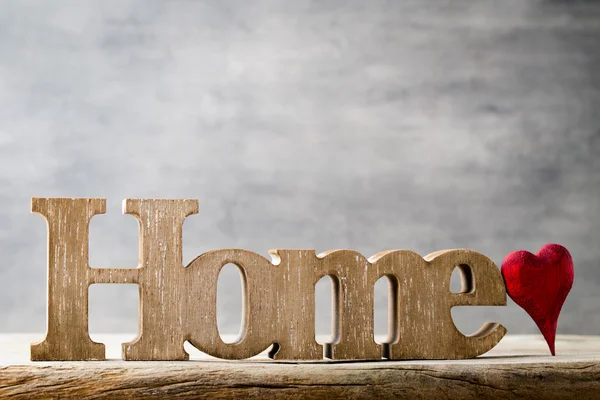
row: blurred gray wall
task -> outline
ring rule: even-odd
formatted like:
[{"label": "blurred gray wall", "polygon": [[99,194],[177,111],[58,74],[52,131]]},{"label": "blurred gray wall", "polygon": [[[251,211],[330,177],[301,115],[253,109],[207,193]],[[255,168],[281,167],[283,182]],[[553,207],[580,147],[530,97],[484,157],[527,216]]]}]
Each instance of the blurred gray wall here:
[{"label": "blurred gray wall", "polygon": [[[572,250],[577,278],[559,323],[559,333],[600,334],[600,3],[589,1],[492,0],[404,1],[222,1],[128,1],[0,1],[0,294],[0,331],[41,331],[45,330],[46,230],[42,217],[28,214],[31,196],[107,197],[108,213],[92,220],[91,262],[94,267],[136,267],[137,231],[135,219],[119,212],[124,197],[190,197],[200,199],[201,213],[185,222],[184,255],[186,263],[205,250],[239,246],[266,255],[269,248],[357,249],[367,257],[383,249],[408,248],[424,254],[445,248],[466,247],[481,251],[500,265],[505,254],[518,249],[536,250],[546,242],[558,242]],[[138,295],[134,286],[96,285],[91,288],[91,331],[135,331]],[[507,307],[461,308],[454,313],[458,327],[469,334],[487,320],[502,322],[512,333],[537,331],[531,319],[511,301]],[[227,334],[238,331],[240,310],[239,280],[234,269],[223,272],[219,295],[219,322]],[[319,284],[319,331],[328,330],[327,284]],[[382,315],[387,294],[383,285],[377,285],[378,316]],[[384,319],[378,318],[378,332],[386,331]]]}]

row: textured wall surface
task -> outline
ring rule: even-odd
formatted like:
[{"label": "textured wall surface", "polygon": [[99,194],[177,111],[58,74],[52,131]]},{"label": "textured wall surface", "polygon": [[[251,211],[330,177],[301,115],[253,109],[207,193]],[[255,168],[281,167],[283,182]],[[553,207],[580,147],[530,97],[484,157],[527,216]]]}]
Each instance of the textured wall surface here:
[{"label": "textured wall surface", "polygon": [[[133,217],[120,215],[120,201],[126,197],[199,197],[201,212],[187,221],[184,230],[185,262],[208,249],[240,246],[266,255],[269,248],[357,249],[367,256],[386,249],[405,248],[424,254],[445,248],[468,247],[486,254],[499,265],[508,252],[519,249],[535,251],[546,242],[562,243],[572,251],[576,270],[575,284],[559,324],[559,333],[600,334],[600,2],[527,0],[369,1],[222,1],[40,1],[0,1],[0,273],[0,331],[43,331],[45,326],[46,232],[43,218],[29,214],[30,196],[108,197],[108,215],[96,217],[91,226],[91,265],[98,267],[136,267],[137,229]],[[135,287],[93,287],[91,291],[91,331],[130,331],[136,329],[137,293]],[[507,307],[460,309],[455,312],[457,326],[470,334],[486,319],[501,322],[513,333],[536,332],[535,324],[511,301]],[[233,270],[225,272],[220,285],[220,321],[229,333],[239,327],[239,280]],[[385,308],[386,290],[377,290],[378,310]],[[323,305],[326,285],[318,285]]]}]

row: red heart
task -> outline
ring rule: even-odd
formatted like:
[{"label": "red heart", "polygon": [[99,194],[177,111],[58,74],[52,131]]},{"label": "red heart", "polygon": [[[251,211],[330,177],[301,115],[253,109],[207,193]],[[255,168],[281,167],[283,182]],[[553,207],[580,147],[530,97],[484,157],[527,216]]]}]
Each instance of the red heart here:
[{"label": "red heart", "polygon": [[574,279],[574,270],[571,256],[567,249],[557,244],[547,244],[542,247],[536,255],[524,250],[513,252],[504,259],[501,270],[505,283],[507,292],[512,299],[528,313],[535,322],[543,335],[553,356],[555,355],[555,338],[558,318],[562,307],[567,296],[572,287]]}]

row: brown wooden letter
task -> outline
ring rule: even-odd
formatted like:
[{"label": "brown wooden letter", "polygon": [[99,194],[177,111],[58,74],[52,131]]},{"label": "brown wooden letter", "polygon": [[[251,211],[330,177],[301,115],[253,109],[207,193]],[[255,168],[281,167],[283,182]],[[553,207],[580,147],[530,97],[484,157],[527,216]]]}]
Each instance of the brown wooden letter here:
[{"label": "brown wooden letter", "polygon": [[[485,323],[481,329],[471,336],[465,336],[455,327],[450,311],[453,306],[471,306],[482,305],[495,306],[506,305],[506,293],[503,280],[499,270],[489,258],[475,251],[463,249],[438,251],[423,257],[408,250],[389,251],[376,254],[369,260],[374,264],[372,280],[385,276],[392,280],[392,304],[398,304],[397,311],[391,310],[388,323],[393,327],[388,343],[382,345],[382,354],[388,359],[460,359],[476,357],[488,351],[496,345],[506,333],[506,329],[498,323]],[[462,271],[462,289],[460,293],[451,293],[450,288],[450,279],[455,266]]]},{"label": "brown wooden letter", "polygon": [[88,264],[88,250],[89,222],[94,215],[105,212],[105,199],[83,199],[33,198],[32,211],[41,214],[48,222],[48,274],[47,333],[44,340],[31,346],[31,360],[105,360],[104,344],[92,342],[88,333],[88,286],[93,283],[137,283],[140,287],[140,335],[136,341],[122,345],[125,359],[132,360],[183,360],[189,358],[182,345],[185,339],[185,307],[188,294],[185,290],[185,273],[182,263],[182,228],[185,217],[198,212],[198,200],[168,200],[152,199],[124,200],[124,212],[135,216],[139,220],[140,263],[137,269],[91,269]]},{"label": "brown wooden letter", "polygon": [[[193,346],[206,353],[219,358],[232,359],[244,359],[259,354],[275,342],[280,334],[280,322],[288,317],[277,310],[278,282],[277,267],[264,257],[250,251],[238,249],[222,249],[205,253],[193,260],[186,269],[187,301],[188,309],[186,314],[188,339]],[[235,343],[223,343],[217,328],[216,309],[217,280],[222,267],[231,262],[238,266],[242,272],[243,304],[243,323],[241,335]]]},{"label": "brown wooden letter", "polygon": [[[281,291],[279,298],[279,312],[287,318],[280,322],[281,332],[279,336],[280,351],[274,357],[280,359],[293,359],[316,360],[325,357],[336,359],[381,359],[381,352],[374,340],[373,321],[373,283],[368,275],[369,263],[365,257],[355,251],[347,250],[330,251],[317,256],[315,250],[275,250],[271,253],[280,257],[279,268],[282,274]],[[324,276],[330,276],[334,283],[334,340],[323,347],[315,341],[315,284]]]}]

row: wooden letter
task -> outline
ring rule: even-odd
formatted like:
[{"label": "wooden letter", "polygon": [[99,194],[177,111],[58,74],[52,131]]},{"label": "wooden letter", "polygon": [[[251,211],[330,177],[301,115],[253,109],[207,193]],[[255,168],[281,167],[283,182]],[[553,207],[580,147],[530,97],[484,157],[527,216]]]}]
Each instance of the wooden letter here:
[{"label": "wooden letter", "polygon": [[[279,322],[288,318],[277,311],[277,290],[278,284],[277,267],[264,257],[250,251],[237,249],[224,249],[205,253],[193,260],[186,269],[186,291],[188,295],[186,302],[188,309],[186,314],[188,339],[197,349],[216,357],[228,359],[242,359],[251,357],[260,353],[277,341],[279,331]],[[241,269],[243,278],[243,324],[241,336],[236,343],[224,343],[218,333],[216,314],[216,293],[218,276],[222,266],[232,262]]]},{"label": "wooden letter", "polygon": [[[472,250],[458,249],[435,252],[423,258],[414,252],[403,250],[378,253],[369,260],[374,264],[375,275],[371,275],[374,280],[386,275],[396,284],[392,286],[393,303],[398,305],[397,315],[390,315],[389,323],[394,325],[394,334],[390,342],[382,345],[383,356],[390,359],[457,359],[470,358],[483,354],[495,346],[507,332],[501,324],[487,323],[472,336],[465,336],[454,325],[450,310],[453,306],[466,305],[506,305],[506,293],[500,272],[493,262],[483,255]],[[463,273],[463,285],[460,293],[450,293],[450,278],[455,267],[459,267]]]},{"label": "wooden letter", "polygon": [[[281,359],[292,359],[315,360],[325,357],[336,359],[381,359],[381,352],[374,340],[373,321],[373,284],[369,276],[369,262],[359,253],[349,250],[337,250],[324,253],[317,256],[314,250],[277,250],[272,252],[280,257],[279,267],[283,276],[282,281],[282,290],[279,300],[280,313],[286,316],[287,320],[281,322],[281,333],[279,339],[281,348],[274,358]],[[315,284],[325,275],[331,276],[334,282],[334,342],[321,346],[315,340]]]},{"label": "wooden letter", "polygon": [[89,222],[94,215],[106,212],[105,199],[47,199],[33,198],[32,211],[40,214],[46,218],[48,225],[48,274],[47,333],[44,341],[31,345],[31,359],[35,361],[84,360],[105,360],[104,344],[92,342],[88,332],[88,286],[93,283],[136,283],[140,285],[140,335],[135,342],[122,344],[125,360],[183,360],[189,358],[183,347],[185,323],[184,319],[187,293],[180,289],[186,287],[181,253],[182,229],[184,219],[198,210],[197,200],[124,200],[124,212],[134,215],[139,221],[140,263],[137,269],[91,269],[88,263]]}]

